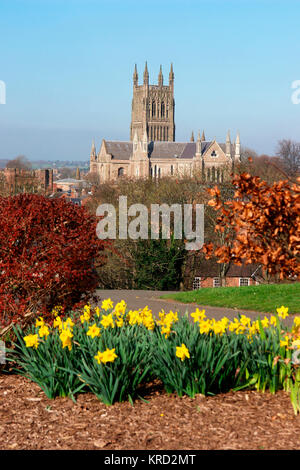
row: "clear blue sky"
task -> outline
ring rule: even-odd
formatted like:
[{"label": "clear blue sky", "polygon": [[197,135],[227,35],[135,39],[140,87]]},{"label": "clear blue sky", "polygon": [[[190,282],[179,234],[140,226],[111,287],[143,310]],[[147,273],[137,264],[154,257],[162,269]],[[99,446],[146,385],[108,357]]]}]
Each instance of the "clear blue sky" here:
[{"label": "clear blue sky", "polygon": [[224,141],[228,128],[233,138],[240,131],[242,145],[253,148],[259,153],[275,154],[278,139],[287,138],[300,141],[300,105],[291,104],[292,82],[300,79],[300,30],[299,26],[300,2],[275,0],[150,0],[0,0],[0,79],[6,83],[6,105],[0,104],[0,158],[12,158],[22,153],[31,159],[59,159],[84,160],[89,158],[92,137],[96,139],[97,151],[102,138],[128,141],[131,114],[132,76],[135,62],[141,81],[145,62],[147,59],[151,83],[156,83],[160,64],[167,82],[171,62],[173,62],[175,77],[175,104],[176,141],[190,140],[191,131],[205,130],[206,137]]}]

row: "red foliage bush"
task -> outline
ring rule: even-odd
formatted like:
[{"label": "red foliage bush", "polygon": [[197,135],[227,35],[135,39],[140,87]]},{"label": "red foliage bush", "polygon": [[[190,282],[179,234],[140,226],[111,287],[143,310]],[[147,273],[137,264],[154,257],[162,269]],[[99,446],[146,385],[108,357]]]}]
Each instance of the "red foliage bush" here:
[{"label": "red foliage bush", "polygon": [[220,263],[226,263],[231,262],[241,265],[244,260],[245,264],[256,263],[260,264],[263,270],[271,275],[278,275],[280,279],[300,278],[300,178],[297,178],[297,183],[291,185],[287,180],[275,182],[271,185],[257,177],[243,172],[243,174],[234,176],[233,183],[236,189],[233,200],[222,202],[219,188],[209,189],[209,193],[214,197],[208,204],[214,207],[220,213],[214,230],[224,232],[225,228],[232,227],[235,234],[233,238],[231,234],[226,237],[226,243],[221,246],[215,246],[211,243],[204,245],[202,250],[208,259],[215,255]]},{"label": "red foliage bush", "polygon": [[98,276],[95,268],[97,264],[102,264],[104,260],[102,254],[105,243],[97,237],[96,230],[97,219],[83,208],[66,201],[61,198],[53,200],[44,196],[32,194],[23,194],[6,198],[0,197],[0,330],[13,322],[21,322],[29,315],[37,315],[48,312],[56,305],[61,305],[67,308],[71,308],[78,302],[87,300],[97,287],[98,283]]}]

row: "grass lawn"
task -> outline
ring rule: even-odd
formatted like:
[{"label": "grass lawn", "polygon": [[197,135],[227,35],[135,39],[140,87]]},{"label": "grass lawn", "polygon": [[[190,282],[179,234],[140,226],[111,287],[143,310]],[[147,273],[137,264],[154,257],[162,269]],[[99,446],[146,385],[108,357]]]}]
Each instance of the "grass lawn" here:
[{"label": "grass lawn", "polygon": [[204,288],[197,290],[185,292],[179,292],[175,294],[162,295],[161,298],[170,298],[185,303],[196,303],[205,306],[212,306],[232,308],[237,308],[262,312],[276,313],[276,308],[282,306],[289,307],[289,314],[293,314],[300,313],[300,282],[290,284],[275,284],[240,287]]}]

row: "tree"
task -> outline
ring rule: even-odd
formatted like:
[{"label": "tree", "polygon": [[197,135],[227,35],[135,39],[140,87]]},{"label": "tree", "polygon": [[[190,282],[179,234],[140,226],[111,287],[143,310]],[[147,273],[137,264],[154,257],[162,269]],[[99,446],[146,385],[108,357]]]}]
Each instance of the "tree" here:
[{"label": "tree", "polygon": [[288,176],[293,177],[299,174],[300,170],[300,143],[295,142],[291,140],[285,140],[285,139],[278,142],[277,154],[279,157],[282,164],[283,169],[284,169]]},{"label": "tree", "polygon": [[40,195],[26,194],[6,198],[0,197],[0,336],[2,328],[10,326],[15,322],[23,322],[26,318],[49,312],[55,305],[61,305],[67,308],[71,308],[79,302],[87,300],[98,286],[99,280],[96,269],[97,266],[103,264],[103,248],[107,244],[97,238],[96,231],[97,219],[86,212],[84,208],[74,205],[62,198],[52,200]]},{"label": "tree", "polygon": [[217,246],[212,243],[203,245],[203,251],[208,259],[215,255],[220,263],[227,263],[231,261],[238,265],[256,263],[261,264],[264,272],[273,276],[277,276],[281,279],[299,277],[300,273],[300,177],[297,184],[291,184],[286,180],[275,182],[270,186],[258,177],[244,173],[232,179],[236,189],[233,200],[222,202],[220,195],[220,191],[218,187],[208,190],[214,198],[208,202],[219,214],[215,230],[223,232],[230,226],[234,232],[234,241]]},{"label": "tree", "polygon": [[133,255],[135,269],[134,282],[136,289],[171,290],[177,290],[182,279],[182,267],[185,256],[185,247],[183,241],[172,238],[169,240],[164,239],[152,240],[140,240],[136,243]]},{"label": "tree", "polygon": [[32,166],[30,162],[24,155],[19,155],[21,156],[18,156],[14,159],[8,161],[6,165],[6,168],[15,168],[20,169],[29,170],[33,167]]}]

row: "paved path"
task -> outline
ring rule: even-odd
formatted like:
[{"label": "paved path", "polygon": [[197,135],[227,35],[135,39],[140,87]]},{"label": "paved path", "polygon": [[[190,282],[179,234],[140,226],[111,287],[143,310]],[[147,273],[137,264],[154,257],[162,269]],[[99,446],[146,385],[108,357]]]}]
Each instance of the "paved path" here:
[{"label": "paved path", "polygon": [[[220,319],[225,316],[232,319],[238,315],[238,313],[246,315],[253,319],[258,317],[259,312],[248,311],[240,309],[232,309],[220,307],[215,307],[192,304],[185,304],[172,300],[160,299],[159,296],[169,293],[177,293],[174,291],[158,291],[136,290],[97,290],[97,294],[99,295],[101,300],[108,298],[112,299],[114,303],[123,300],[127,303],[128,309],[137,309],[145,307],[147,305],[152,311],[155,317],[162,308],[167,312],[170,310],[176,311],[183,314],[186,312],[192,313],[197,306],[201,309],[205,309],[205,312],[208,318]],[[263,317],[265,314],[261,314]]]}]

